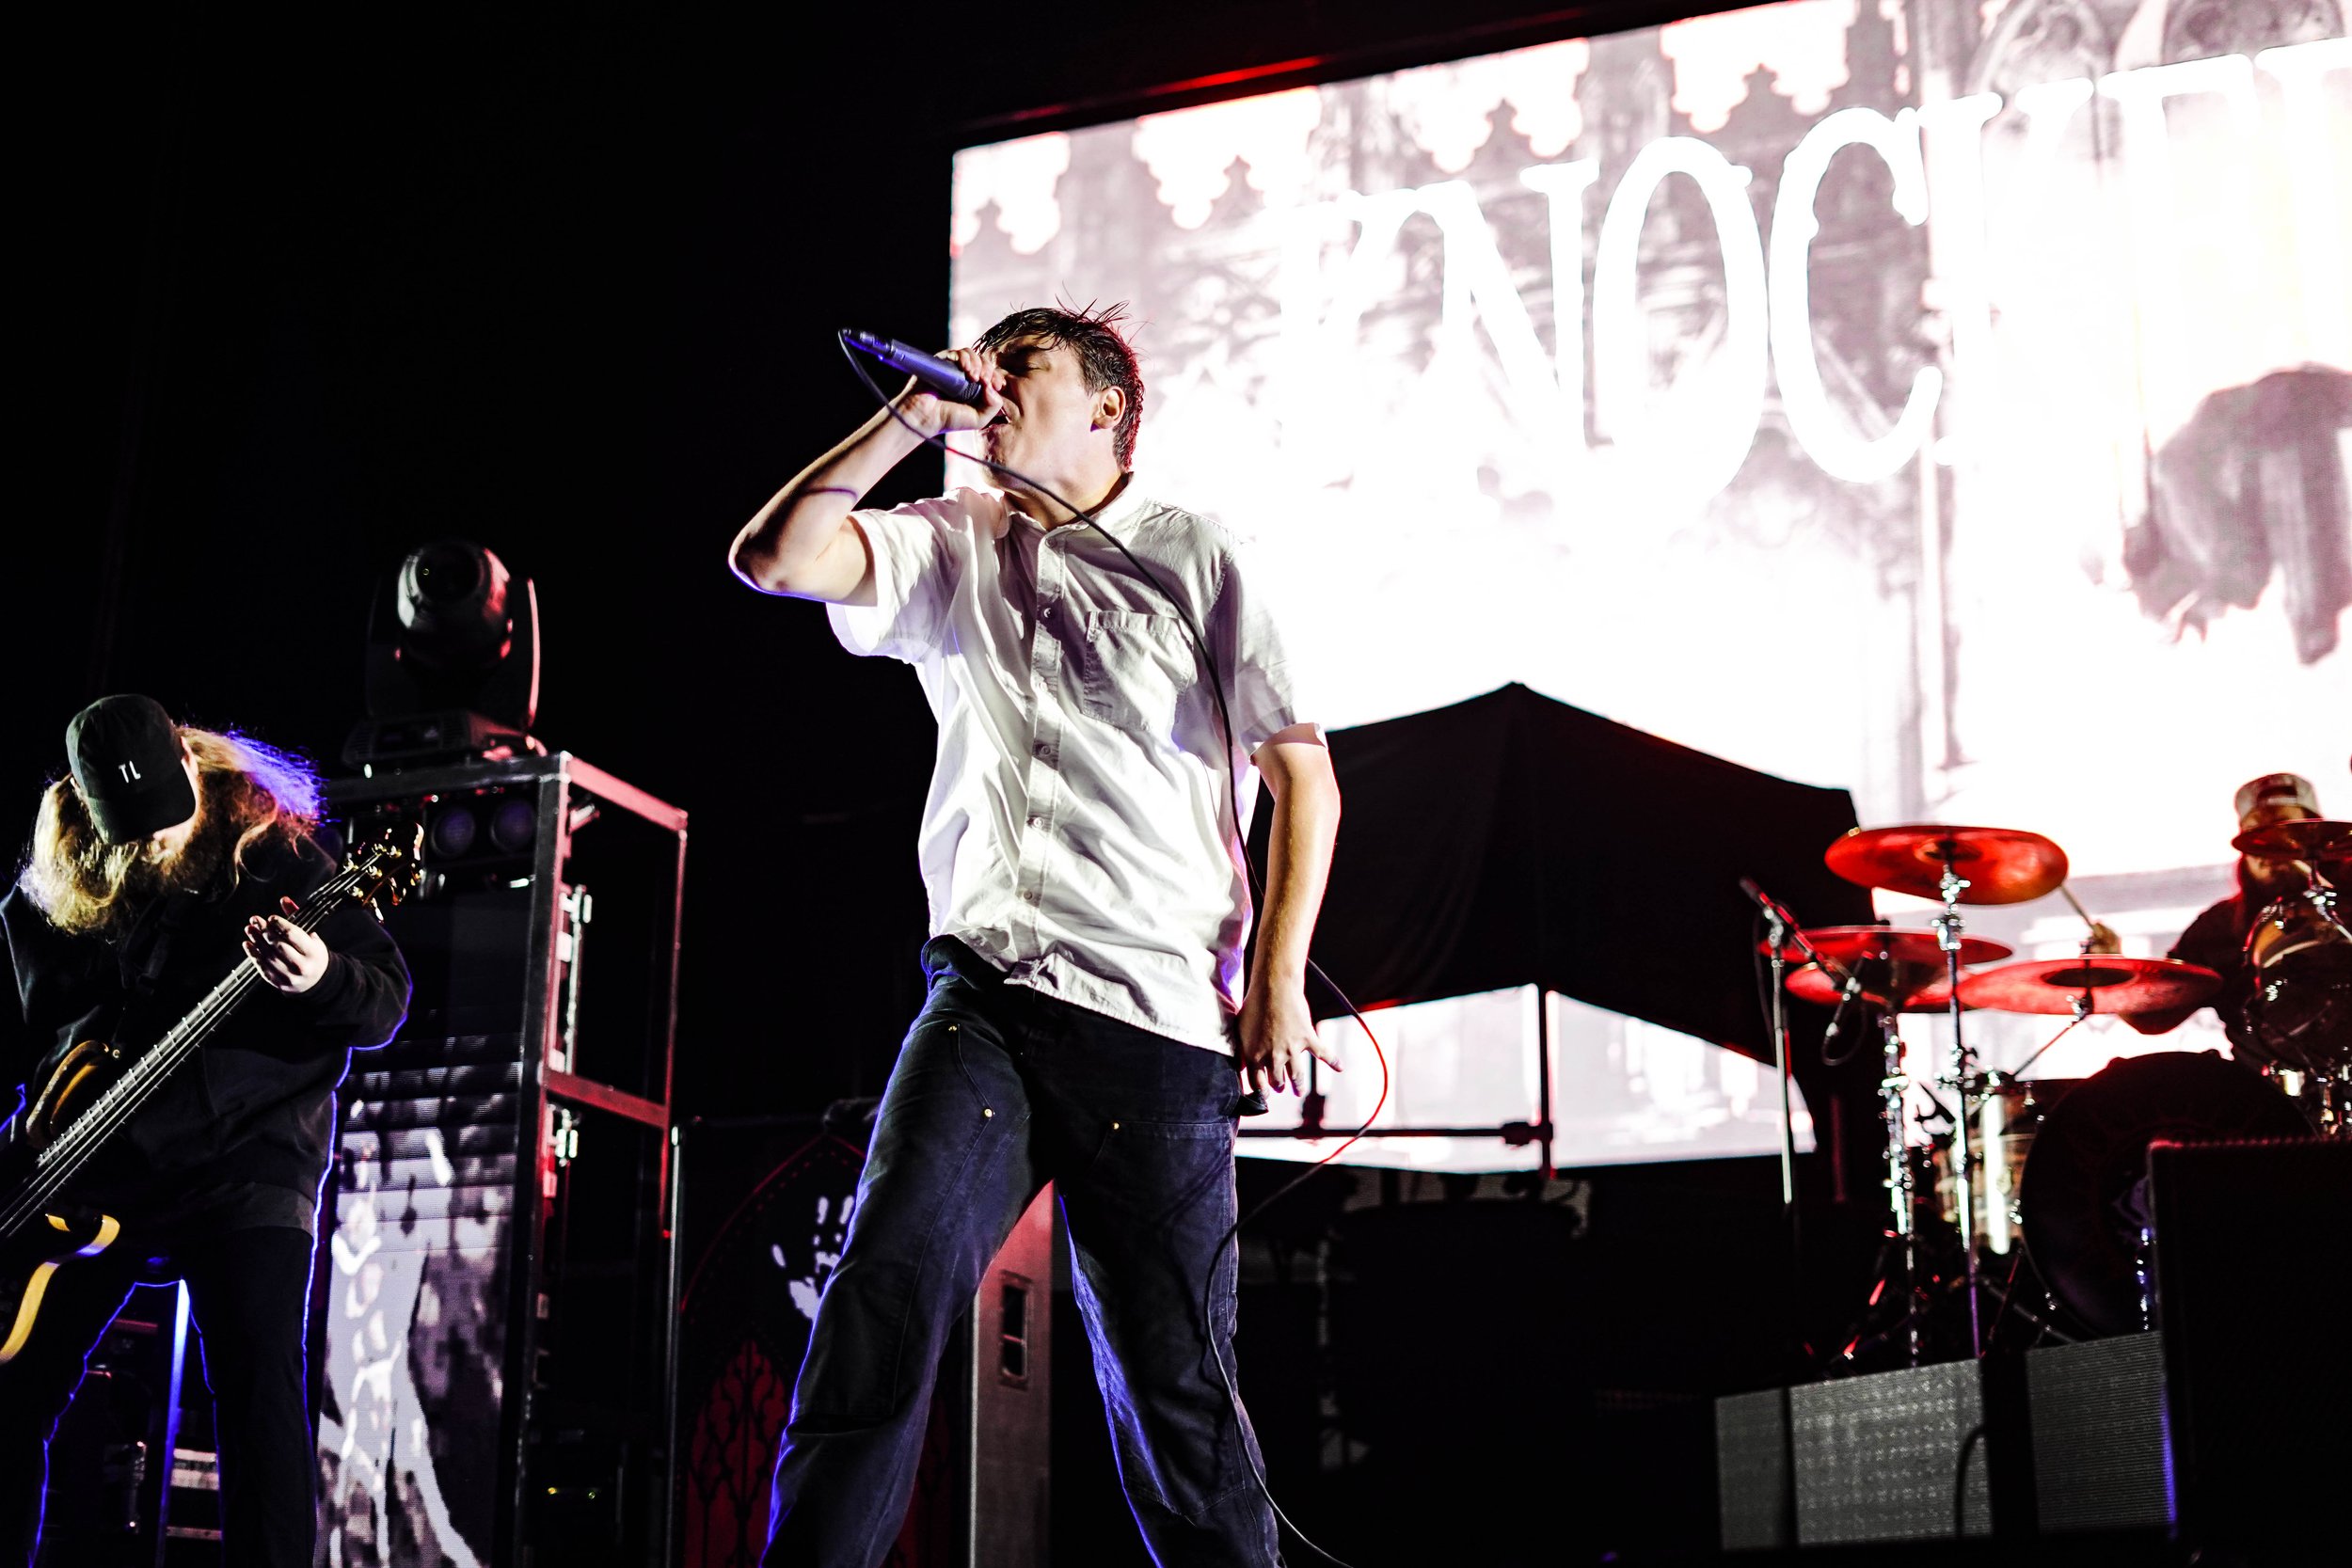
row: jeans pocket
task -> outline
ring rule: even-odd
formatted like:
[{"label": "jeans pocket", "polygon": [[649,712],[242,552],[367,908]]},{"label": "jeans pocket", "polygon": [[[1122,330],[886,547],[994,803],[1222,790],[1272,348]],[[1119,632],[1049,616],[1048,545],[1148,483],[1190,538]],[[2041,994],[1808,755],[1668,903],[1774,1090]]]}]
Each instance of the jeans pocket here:
[{"label": "jeans pocket", "polygon": [[1140,1164],[1164,1173],[1168,1167],[1215,1163],[1219,1165],[1229,1156],[1233,1121],[1230,1119],[1159,1121],[1120,1118],[1104,1121],[1089,1155],[1061,1179],[1072,1180],[1082,1180],[1116,1166]]}]

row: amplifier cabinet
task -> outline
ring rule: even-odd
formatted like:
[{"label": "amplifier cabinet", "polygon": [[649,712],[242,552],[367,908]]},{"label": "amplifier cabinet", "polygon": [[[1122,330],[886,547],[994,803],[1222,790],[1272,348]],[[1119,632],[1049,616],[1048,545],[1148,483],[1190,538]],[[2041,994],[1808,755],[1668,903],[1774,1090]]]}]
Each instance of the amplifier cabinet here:
[{"label": "amplifier cabinet", "polygon": [[2352,1470],[2352,1356],[2344,1346],[2352,1287],[2352,1141],[2312,1139],[2211,1144],[2155,1143],[2148,1156],[2166,1407],[2181,1537],[2194,1547],[2282,1561],[2344,1560],[2344,1490]]}]

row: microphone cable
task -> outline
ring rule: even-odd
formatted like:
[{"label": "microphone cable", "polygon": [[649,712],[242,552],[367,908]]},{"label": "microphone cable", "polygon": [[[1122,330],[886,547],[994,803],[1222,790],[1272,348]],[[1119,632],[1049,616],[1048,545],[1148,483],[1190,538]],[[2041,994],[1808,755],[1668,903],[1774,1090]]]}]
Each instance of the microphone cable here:
[{"label": "microphone cable", "polygon": [[[875,382],[860,359],[850,330],[842,329],[836,339],[856,375],[893,420],[923,442],[951,455],[964,457],[1058,504],[1113,546],[1174,610],[1207,678],[1225,744],[1228,783],[1223,794],[1251,896],[1253,915],[1264,903],[1263,881],[1238,818],[1238,789],[1231,778],[1235,741],[1221,677],[1202,633],[1184,600],[1087,509],[1078,507],[1032,477],[987,457],[959,451],[946,443],[944,433],[924,433],[895,407],[895,400]],[[1202,1294],[1204,1337],[1237,1418],[1248,1424],[1233,1375],[1218,1347],[1214,1308],[1215,1261],[1228,1244],[1237,1244],[1238,1231],[1366,1136],[1384,1107],[1392,1084],[1387,1055],[1364,1015],[1344,990],[1309,956],[1307,969],[1337,997],[1371,1044],[1381,1069],[1383,1087],[1366,1120],[1336,1147],[1235,1218],[1216,1243]],[[1305,1533],[1281,1508],[1268,1485],[1260,1458],[1244,1448],[1252,1477],[1274,1514],[1299,1541],[1338,1568],[1353,1568]],[[1235,1288],[1238,1307],[1238,1257]]]}]

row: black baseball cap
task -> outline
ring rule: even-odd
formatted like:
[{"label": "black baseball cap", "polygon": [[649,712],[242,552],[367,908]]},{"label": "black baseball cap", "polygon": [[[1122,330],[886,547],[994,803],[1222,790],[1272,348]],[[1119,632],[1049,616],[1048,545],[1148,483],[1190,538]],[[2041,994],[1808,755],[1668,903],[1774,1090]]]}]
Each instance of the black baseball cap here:
[{"label": "black baseball cap", "polygon": [[78,713],[67,729],[67,746],[72,776],[102,839],[110,845],[130,842],[182,824],[197,815],[197,799],[182,763],[182,744],[172,721],[161,705],[146,696],[125,694],[103,697]]}]

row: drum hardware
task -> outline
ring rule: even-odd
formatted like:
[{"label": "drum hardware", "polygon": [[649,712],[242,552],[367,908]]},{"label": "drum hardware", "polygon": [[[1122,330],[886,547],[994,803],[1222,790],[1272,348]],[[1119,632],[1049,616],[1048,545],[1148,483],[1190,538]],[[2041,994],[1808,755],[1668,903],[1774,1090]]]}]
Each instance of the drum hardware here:
[{"label": "drum hardware", "polygon": [[2064,883],[2069,863],[2063,850],[2044,835],[2015,830],[1935,825],[1910,825],[1873,830],[1854,828],[1824,852],[1829,869],[1849,881],[1938,899],[1944,908],[1931,920],[1945,964],[1952,1034],[1947,1082],[1960,1094],[1959,1131],[1953,1141],[1954,1185],[1959,1232],[1963,1241],[1971,1354],[1983,1354],[1979,1250],[1967,1240],[1975,1235],[1974,1168],[1966,1125],[1969,1112],[1966,1087],[1976,1069],[1963,1026],[1963,904],[2007,904],[2042,896]]},{"label": "drum hardware", "polygon": [[2249,927],[2243,952],[2253,985],[2239,1005],[2246,1034],[2281,1067],[2298,1073],[2301,1099],[2324,1132],[2344,1136],[2352,1109],[2352,1090],[2343,1076],[2352,1066],[2352,933],[2339,909],[2340,891],[2324,867],[2333,864],[2340,874],[2352,874],[2340,856],[2352,852],[2352,824],[2307,819],[2275,824],[2239,837],[2249,854],[2281,850],[2265,858],[2285,861],[2305,877],[2305,887],[2265,905]]},{"label": "drum hardware", "polygon": [[[2069,1022],[2012,1070],[2012,1076],[2022,1078],[2026,1070],[2037,1062],[2093,1013],[2093,989],[2088,985],[2072,998]],[[2079,948],[2081,967],[2088,974],[2103,928],[2067,885],[2061,884],[2059,891],[2075,912],[2085,922],[2087,932]]]},{"label": "drum hardware", "polygon": [[2322,1137],[2337,1138],[2352,1137],[2352,1064],[2325,1070],[2299,1069],[2272,1063],[2261,1069],[2285,1098],[2300,1108]]},{"label": "drum hardware", "polygon": [[[2344,922],[2338,885],[2352,878],[2352,824],[2300,820],[2239,835],[2239,851],[2296,864],[2307,885],[2265,908],[2248,937],[2248,1022],[2277,1053],[2266,1086],[2243,1066],[2206,1053],[2120,1059],[2084,1084],[2097,1086],[2084,1106],[2064,1113],[2077,1084],[2021,1077],[2091,1016],[2184,1012],[2218,996],[2223,976],[2200,965],[2093,951],[2104,930],[2065,884],[2066,855],[2042,835],[1999,829],[1917,826],[1850,832],[1824,854],[1832,870],[1850,880],[1938,901],[1925,930],[1857,926],[1802,932],[1811,947],[1787,946],[1786,991],[1843,1010],[1856,1002],[1877,1011],[1884,1057],[1881,1086],[1890,1219],[1865,1316],[1883,1326],[1850,1337],[1841,1362],[1900,1338],[1912,1366],[1931,1351],[1945,1294],[1959,1290],[1968,1299],[1968,1345],[1979,1355],[1987,1348],[1985,1292],[1995,1302],[1994,1325],[2010,1314],[2058,1338],[2145,1327],[2153,1315],[2144,1195],[2135,1193],[2153,1139],[2295,1136],[2304,1116],[2330,1136],[2352,1135],[2352,928]],[[2074,958],[2009,963],[2010,950],[1964,933],[1964,905],[2022,901],[2059,891],[2092,933]],[[1979,1009],[2064,1018],[2062,1027],[2009,1073],[1979,1070],[1960,1015]],[[1952,1021],[1949,1060],[1940,1076],[1915,1078],[1904,1071],[1899,1014],[1946,1011]],[[2038,1277],[2047,1293],[2046,1316],[2021,1296],[2019,1279]],[[1936,1108],[1917,1111],[1926,1144],[1906,1124],[1920,1095]],[[1899,1287],[1900,1317],[1883,1316]]]},{"label": "drum hardware", "polygon": [[[1893,1212],[1894,1227],[1888,1242],[1899,1252],[1900,1286],[1904,1293],[1901,1325],[1905,1339],[1906,1365],[1915,1368],[1921,1364],[1926,1307],[1918,1256],[1919,1243],[1914,1168],[1903,1129],[1911,1080],[1903,1069],[1903,1049],[1895,1010],[1882,1010],[1879,1015],[1883,1055],[1882,1093],[1884,1118],[1889,1129],[1886,1186]],[[1882,1261],[1879,1282],[1870,1299],[1874,1306],[1888,1283]]]}]

